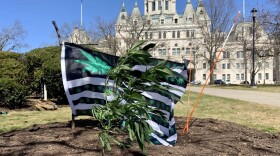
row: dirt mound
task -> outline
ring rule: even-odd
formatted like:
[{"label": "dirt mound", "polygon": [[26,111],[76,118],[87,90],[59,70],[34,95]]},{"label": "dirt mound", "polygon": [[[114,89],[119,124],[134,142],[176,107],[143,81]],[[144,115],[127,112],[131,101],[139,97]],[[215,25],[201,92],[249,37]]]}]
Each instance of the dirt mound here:
[{"label": "dirt mound", "polygon": [[[241,155],[280,155],[280,135],[266,133],[251,129],[232,123],[211,119],[194,119],[190,128],[188,134],[180,134],[185,123],[185,118],[176,118],[178,134],[178,140],[175,147],[168,147],[152,145],[148,145],[148,155],[160,156],[163,155]],[[92,120],[77,120],[76,128],[72,133],[69,123],[57,123],[45,125],[35,125],[27,129],[6,133],[0,135],[0,151],[1,155],[101,155],[101,149],[98,143],[98,130],[96,121]],[[123,155],[142,155],[138,147],[134,146],[129,150],[123,150],[114,145],[112,151],[105,154],[116,156]]]}]

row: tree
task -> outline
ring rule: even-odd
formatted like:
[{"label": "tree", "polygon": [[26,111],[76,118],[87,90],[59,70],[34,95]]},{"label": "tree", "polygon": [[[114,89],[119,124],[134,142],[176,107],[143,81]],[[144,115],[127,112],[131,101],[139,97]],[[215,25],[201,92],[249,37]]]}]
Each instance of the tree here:
[{"label": "tree", "polygon": [[[229,29],[236,14],[234,2],[233,0],[206,0],[205,5],[209,18],[205,16],[203,22],[198,22],[201,32],[201,37],[203,42],[200,45],[200,54],[197,54],[204,60],[205,60],[210,68],[212,67],[214,63],[218,53],[224,41],[227,34],[228,30]],[[211,76],[210,79],[210,84],[213,84],[213,76]],[[201,51],[205,51],[203,52],[201,54]]]},{"label": "tree", "polygon": [[10,27],[4,27],[0,32],[0,51],[6,50],[7,51],[16,50],[23,47],[28,46],[22,42],[26,36],[27,33],[26,32],[23,28],[22,24],[18,21],[17,21]]},{"label": "tree", "polygon": [[274,57],[274,78],[273,78],[276,84],[280,84],[280,40],[279,35],[280,37],[280,1],[276,0],[271,0],[269,1],[273,4],[274,8],[266,9],[261,12],[260,19],[260,23],[265,29],[269,36],[268,44],[271,52],[267,54]]},{"label": "tree", "polygon": [[89,30],[84,27],[80,27],[78,22],[73,22],[71,23],[64,23],[59,29],[61,35],[62,41],[73,42],[71,43],[82,44],[91,44],[92,40],[89,35]]},{"label": "tree", "polygon": [[116,28],[115,26],[116,32],[116,37],[117,37],[124,42],[125,46],[125,49],[122,50],[125,51],[133,46],[134,42],[135,44],[136,42],[144,39],[147,40],[152,38],[153,33],[148,31],[152,28],[152,24],[149,23],[150,20],[143,19],[141,15],[133,15],[135,16],[128,17],[126,20],[125,24],[116,24]]},{"label": "tree", "polygon": [[118,39],[115,36],[115,21],[110,22],[106,22],[99,17],[97,17],[95,23],[96,23],[90,31],[91,37],[94,40],[98,40],[98,47],[102,47],[103,48],[102,50],[108,53],[115,55],[120,51],[120,47]]},{"label": "tree", "polygon": [[26,95],[27,91],[27,88],[25,87],[28,74],[26,71],[26,68],[24,62],[24,58],[23,54],[21,54],[13,52],[0,52],[0,106],[2,106],[7,107],[11,109],[16,108],[20,108],[24,106],[24,99]]}]

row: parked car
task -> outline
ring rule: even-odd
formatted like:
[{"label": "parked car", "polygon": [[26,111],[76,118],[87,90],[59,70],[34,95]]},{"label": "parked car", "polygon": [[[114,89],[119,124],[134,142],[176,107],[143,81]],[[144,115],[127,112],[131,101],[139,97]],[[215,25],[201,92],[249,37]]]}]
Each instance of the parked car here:
[{"label": "parked car", "polygon": [[225,84],[225,82],[223,80],[219,79],[218,79],[214,81],[214,84]]},{"label": "parked car", "polygon": [[191,82],[190,83],[190,84],[195,85],[200,85],[201,83],[201,81],[193,81]]},{"label": "parked car", "polygon": [[230,80],[226,80],[225,84],[226,83],[228,85],[232,84],[231,83]]},{"label": "parked car", "polygon": [[239,84],[251,84],[247,81],[243,81]]}]

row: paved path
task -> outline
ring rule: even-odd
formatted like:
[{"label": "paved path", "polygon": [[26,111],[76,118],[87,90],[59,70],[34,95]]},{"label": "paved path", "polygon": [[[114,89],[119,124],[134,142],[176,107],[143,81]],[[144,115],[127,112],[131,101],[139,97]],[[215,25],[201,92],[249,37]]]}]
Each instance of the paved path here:
[{"label": "paved path", "polygon": [[[245,90],[239,90],[227,89],[209,88],[205,88],[203,93],[206,94],[217,96],[230,98],[242,100],[252,102],[263,104],[272,105],[280,107],[280,93],[270,92],[251,91]],[[203,87],[197,87],[191,86],[191,91],[198,92],[200,92],[202,88]]]}]

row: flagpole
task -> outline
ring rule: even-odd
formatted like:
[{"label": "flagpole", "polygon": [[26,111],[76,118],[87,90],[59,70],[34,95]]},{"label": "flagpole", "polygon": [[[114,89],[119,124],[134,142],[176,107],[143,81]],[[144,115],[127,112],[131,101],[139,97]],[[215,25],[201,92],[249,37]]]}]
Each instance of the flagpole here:
[{"label": "flagpole", "polygon": [[83,0],[81,0],[81,28],[83,24],[83,5],[82,7]]}]

